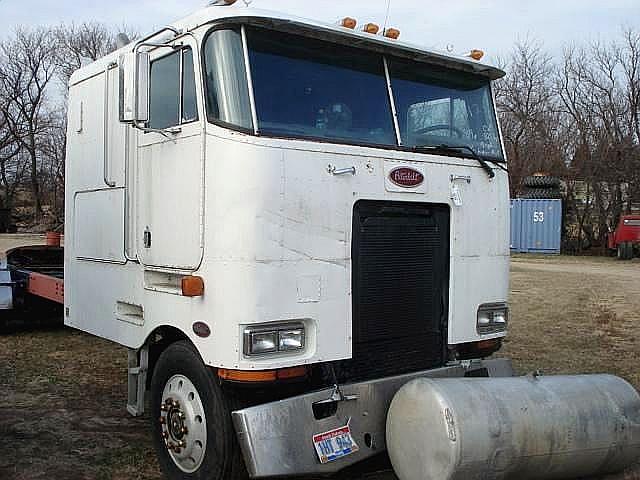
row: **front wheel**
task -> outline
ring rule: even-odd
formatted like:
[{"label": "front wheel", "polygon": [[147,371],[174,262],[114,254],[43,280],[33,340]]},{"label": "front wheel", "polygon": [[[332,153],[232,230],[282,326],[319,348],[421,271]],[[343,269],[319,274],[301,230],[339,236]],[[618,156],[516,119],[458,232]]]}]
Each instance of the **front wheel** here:
[{"label": "front wheel", "polygon": [[151,410],[153,439],[160,465],[168,480],[245,480],[247,475],[233,427],[231,417],[232,406],[219,385],[212,369],[205,366],[195,348],[187,341],[180,341],[169,346],[160,356],[154,370],[151,387],[152,406]]}]

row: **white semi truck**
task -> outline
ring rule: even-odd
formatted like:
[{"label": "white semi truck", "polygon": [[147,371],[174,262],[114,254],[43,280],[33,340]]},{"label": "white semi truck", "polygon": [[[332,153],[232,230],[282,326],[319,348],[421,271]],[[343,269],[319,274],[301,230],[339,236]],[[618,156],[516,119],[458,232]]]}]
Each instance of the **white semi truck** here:
[{"label": "white semi truck", "polygon": [[[67,150],[64,323],[129,348],[129,412],[142,416],[147,396],[154,440],[162,469],[168,479],[239,479],[331,474],[389,449],[401,479],[411,478],[411,464],[452,462],[436,452],[433,462],[415,449],[437,438],[468,460],[457,439],[469,436],[458,406],[438,407],[426,417],[443,424],[445,435],[430,437],[429,428],[398,435],[398,427],[429,402],[398,410],[387,434],[388,407],[403,385],[433,377],[443,390],[452,376],[477,393],[486,382],[515,381],[509,360],[484,360],[499,349],[508,324],[509,196],[507,166],[490,85],[504,73],[475,59],[438,53],[398,41],[399,31],[346,18],[337,26],[236,6],[227,1],[204,9],[78,70],[70,80]],[[568,377],[560,384],[582,398],[593,398],[579,413],[600,425],[600,437],[575,435],[568,451],[590,451],[591,472],[624,467],[638,450],[638,395],[622,380],[594,376],[579,382]],[[584,466],[529,445],[481,463],[489,470],[516,475],[523,464],[516,460],[535,450],[553,472],[583,473]],[[509,438],[504,408],[492,412],[501,428],[490,428],[490,438],[521,445],[524,440]],[[540,384],[514,390],[532,398],[551,387]],[[571,403],[556,392],[554,404],[571,418]],[[604,399],[584,394],[605,384],[614,393]],[[627,416],[624,432],[609,428],[622,410]],[[548,441],[547,434],[527,425],[526,434]],[[447,478],[421,470],[422,478]],[[494,401],[478,393],[477,403]],[[617,412],[591,416],[591,410]]]}]

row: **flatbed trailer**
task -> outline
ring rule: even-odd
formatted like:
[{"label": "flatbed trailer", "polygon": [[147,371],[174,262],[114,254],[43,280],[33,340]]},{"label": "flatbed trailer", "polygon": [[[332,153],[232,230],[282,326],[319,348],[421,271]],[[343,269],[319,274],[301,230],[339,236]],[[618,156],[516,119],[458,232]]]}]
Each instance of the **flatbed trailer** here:
[{"label": "flatbed trailer", "polygon": [[64,248],[57,245],[36,245],[19,247],[6,251],[0,270],[0,309],[19,311],[25,309],[30,309],[35,306],[49,308],[56,310],[61,309],[64,304]]}]

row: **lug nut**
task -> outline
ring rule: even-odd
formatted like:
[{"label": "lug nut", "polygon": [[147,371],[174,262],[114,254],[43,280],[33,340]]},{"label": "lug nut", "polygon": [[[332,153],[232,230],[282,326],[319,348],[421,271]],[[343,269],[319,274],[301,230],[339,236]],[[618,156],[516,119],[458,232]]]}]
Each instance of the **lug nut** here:
[{"label": "lug nut", "polygon": [[166,412],[168,409],[166,405],[164,403],[163,405],[161,405],[160,409],[162,410],[160,411]]},{"label": "lug nut", "polygon": [[160,424],[164,425],[166,424],[166,420],[164,416],[163,418],[162,415],[159,419]]},{"label": "lug nut", "polygon": [[187,427],[182,427],[181,431],[182,433],[182,434],[186,435],[188,434],[188,430]]},{"label": "lug nut", "polygon": [[166,439],[168,438],[168,433],[165,431],[163,431],[162,434],[163,438]]}]

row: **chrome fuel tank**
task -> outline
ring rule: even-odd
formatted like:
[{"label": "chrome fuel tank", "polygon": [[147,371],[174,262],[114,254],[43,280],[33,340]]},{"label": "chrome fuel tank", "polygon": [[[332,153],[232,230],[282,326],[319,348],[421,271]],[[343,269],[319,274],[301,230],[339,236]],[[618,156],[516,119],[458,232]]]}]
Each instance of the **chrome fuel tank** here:
[{"label": "chrome fuel tank", "polygon": [[387,419],[387,446],[394,469],[401,480],[422,480],[565,479],[620,471],[640,459],[640,395],[625,381],[612,375],[587,375],[579,376],[443,379],[419,378],[406,384],[393,399]]}]

